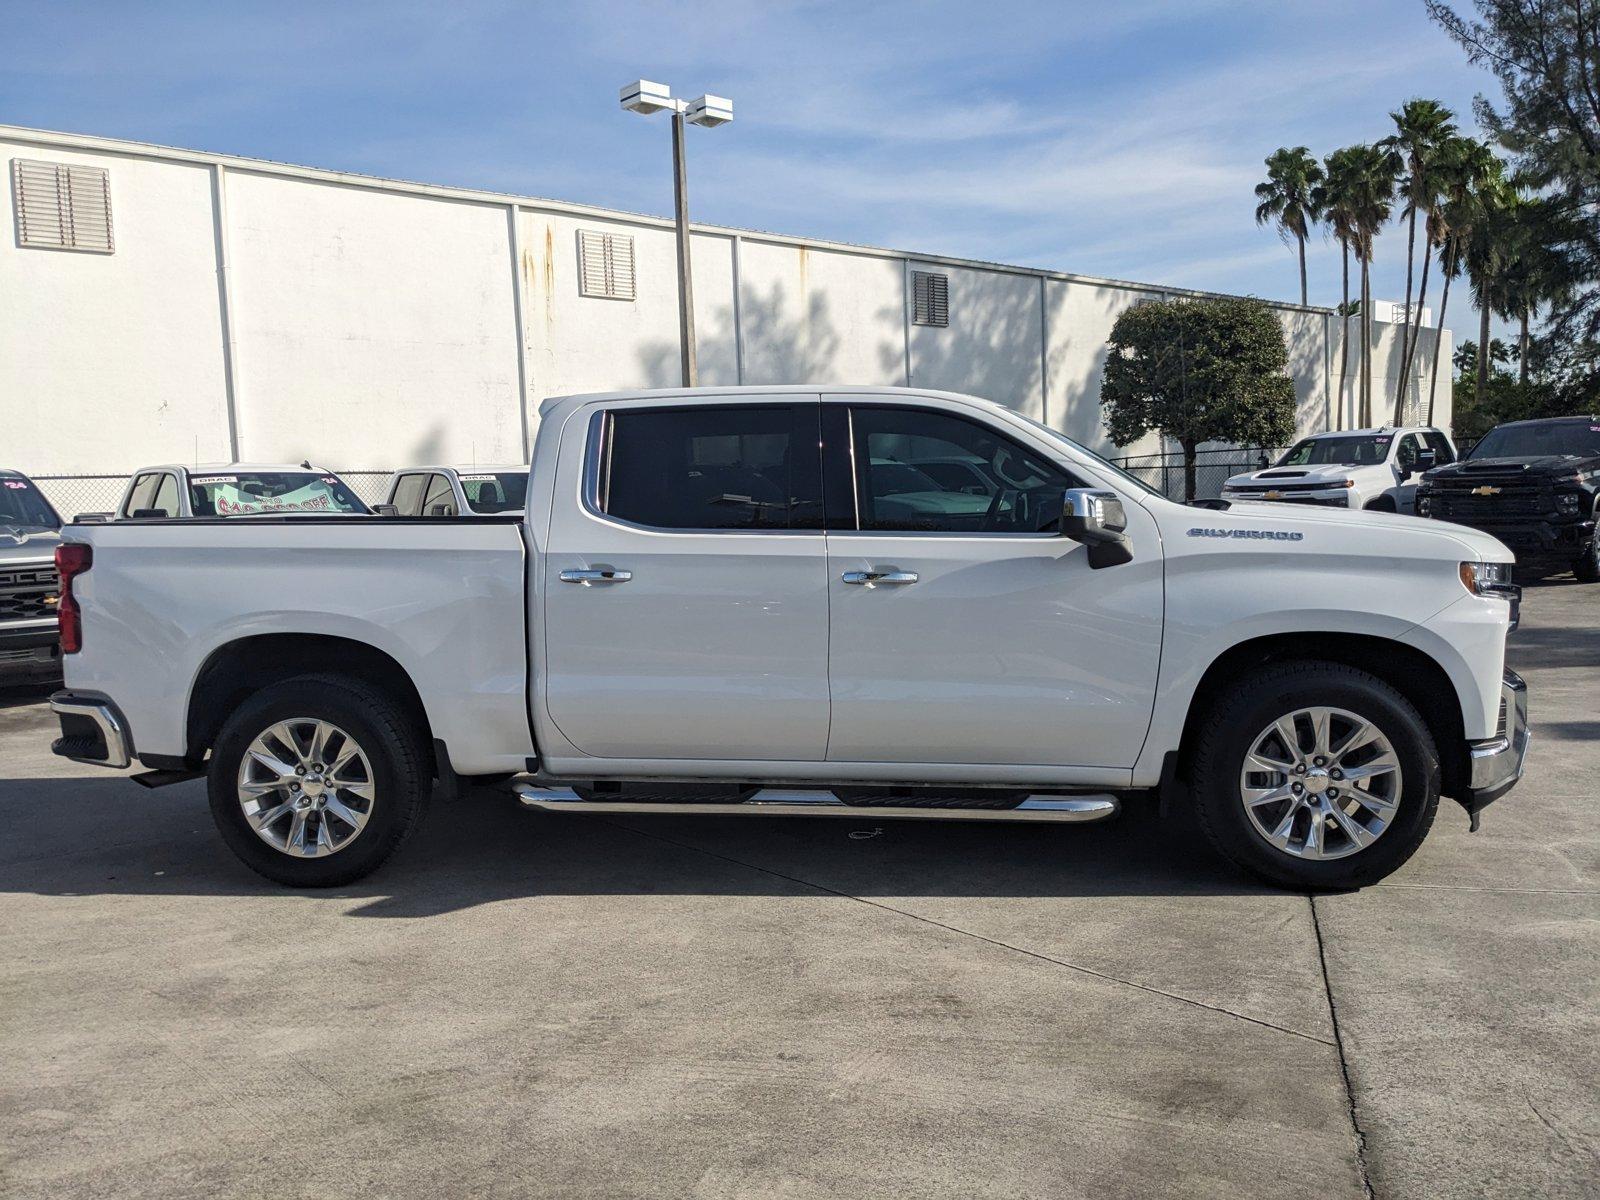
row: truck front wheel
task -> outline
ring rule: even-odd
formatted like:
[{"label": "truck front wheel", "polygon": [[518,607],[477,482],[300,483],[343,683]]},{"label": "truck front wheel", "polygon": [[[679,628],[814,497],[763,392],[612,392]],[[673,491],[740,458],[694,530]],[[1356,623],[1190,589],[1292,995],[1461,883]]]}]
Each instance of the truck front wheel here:
[{"label": "truck front wheel", "polygon": [[1589,583],[1600,582],[1600,502],[1597,502],[1595,513],[1596,530],[1573,564],[1574,577],[1580,582]]},{"label": "truck front wheel", "polygon": [[393,853],[421,818],[431,786],[425,740],[415,724],[385,692],[363,681],[341,676],[300,676],[269,686],[251,697],[225,722],[214,747],[208,775],[209,805],[222,838],[248,867],[271,880],[294,887],[331,887],[350,883],[372,872]]},{"label": "truck front wheel", "polygon": [[1237,865],[1274,883],[1310,890],[1351,888],[1378,881],[1402,865],[1421,843],[1433,821],[1439,797],[1439,760],[1432,736],[1414,707],[1392,687],[1365,671],[1338,664],[1295,662],[1267,666],[1230,684],[1207,717],[1196,739],[1192,775],[1198,820],[1217,850]]}]

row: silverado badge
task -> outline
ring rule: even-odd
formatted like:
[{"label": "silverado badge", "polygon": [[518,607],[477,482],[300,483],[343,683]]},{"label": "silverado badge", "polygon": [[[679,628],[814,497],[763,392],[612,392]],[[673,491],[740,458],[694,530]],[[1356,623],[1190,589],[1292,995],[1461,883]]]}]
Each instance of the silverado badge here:
[{"label": "silverado badge", "polygon": [[1471,494],[1485,497],[1502,493],[1502,488],[1494,486],[1486,485],[1473,489]]}]

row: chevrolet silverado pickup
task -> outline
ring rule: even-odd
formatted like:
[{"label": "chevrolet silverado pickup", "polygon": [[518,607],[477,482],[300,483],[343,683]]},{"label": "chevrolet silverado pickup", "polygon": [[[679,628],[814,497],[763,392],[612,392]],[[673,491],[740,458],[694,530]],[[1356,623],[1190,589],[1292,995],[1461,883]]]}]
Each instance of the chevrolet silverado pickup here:
[{"label": "chevrolet silverado pickup", "polygon": [[1570,568],[1581,583],[1600,582],[1600,415],[1509,422],[1493,428],[1459,464],[1434,468],[1424,478],[1417,495],[1417,514],[1473,527],[1495,536],[1515,553],[1519,573],[1535,578]]},{"label": "chevrolet silverado pickup", "polygon": [[1231,503],[1256,501],[1412,513],[1421,475],[1435,466],[1455,462],[1454,446],[1444,431],[1429,427],[1382,428],[1317,433],[1296,443],[1272,468],[1230,477],[1222,489],[1221,497]]},{"label": "chevrolet silverado pickup", "polygon": [[58,679],[61,662],[57,636],[57,575],[54,556],[61,520],[52,506],[30,479],[15,471],[0,469],[0,685]]},{"label": "chevrolet silverado pickup", "polygon": [[1353,887],[1389,874],[1416,850],[1445,794],[1472,816],[1519,779],[1528,738],[1525,686],[1503,664],[1517,597],[1505,546],[1469,529],[1397,515],[1251,505],[1206,511],[1173,503],[1064,436],[1006,408],[970,397],[901,389],[787,387],[568,396],[543,403],[523,512],[505,515],[138,520],[68,527],[59,554],[67,689],[54,697],[61,756],[120,768],[139,761],[149,785],[205,775],[213,815],[225,843],[258,873],[291,886],[339,886],[371,872],[414,830],[432,793],[457,795],[463,781],[506,776],[525,804],[542,810],[798,814],[1030,822],[1095,820],[1134,800],[1191,807],[1214,846],[1239,866],[1286,886]]}]

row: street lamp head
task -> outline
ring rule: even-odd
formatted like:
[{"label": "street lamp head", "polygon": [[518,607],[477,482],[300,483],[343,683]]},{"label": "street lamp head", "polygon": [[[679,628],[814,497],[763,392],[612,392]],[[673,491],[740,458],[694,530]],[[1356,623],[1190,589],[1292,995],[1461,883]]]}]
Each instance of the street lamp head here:
[{"label": "street lamp head", "polygon": [[733,118],[733,105],[731,99],[708,94],[701,96],[690,103],[685,118],[691,123],[705,127],[712,128],[731,122]]},{"label": "street lamp head", "polygon": [[637,80],[620,88],[620,103],[623,108],[633,112],[648,115],[674,106],[668,85],[645,80]]}]

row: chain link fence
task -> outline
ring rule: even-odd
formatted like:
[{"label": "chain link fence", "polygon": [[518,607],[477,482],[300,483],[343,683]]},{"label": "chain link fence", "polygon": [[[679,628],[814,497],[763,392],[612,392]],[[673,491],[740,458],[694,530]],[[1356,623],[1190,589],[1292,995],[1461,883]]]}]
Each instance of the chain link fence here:
[{"label": "chain link fence", "polygon": [[[1199,450],[1196,454],[1196,501],[1219,498],[1223,484],[1231,476],[1264,468],[1277,460],[1288,447],[1266,448],[1234,448]],[[1184,459],[1182,452],[1121,457],[1110,461],[1169,498],[1179,502],[1186,501]]]},{"label": "chain link fence", "polygon": [[[111,513],[119,506],[131,475],[125,474],[99,474],[95,475],[38,475],[30,477],[64,520],[70,521],[80,513]],[[370,505],[384,502],[388,481],[392,474],[391,470],[362,469],[353,471],[334,470],[361,500]]]}]

